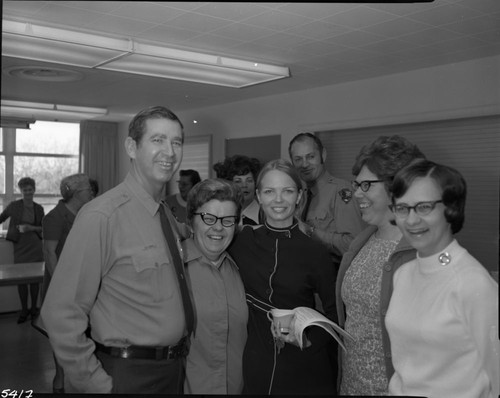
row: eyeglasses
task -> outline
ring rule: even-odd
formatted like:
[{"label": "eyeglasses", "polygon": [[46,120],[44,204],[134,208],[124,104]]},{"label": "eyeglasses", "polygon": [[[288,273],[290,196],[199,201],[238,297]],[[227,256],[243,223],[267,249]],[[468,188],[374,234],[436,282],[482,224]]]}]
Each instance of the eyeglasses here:
[{"label": "eyeglasses", "polygon": [[360,187],[363,192],[367,192],[370,189],[371,185],[371,184],[379,182],[384,182],[384,180],[366,180],[359,182],[355,181],[351,181],[351,185],[353,190],[356,191]]},{"label": "eyeglasses", "polygon": [[233,226],[237,221],[237,216],[230,216],[218,217],[209,213],[201,212],[203,213],[194,213],[194,215],[200,215],[200,216],[205,224],[211,226],[216,224],[217,220],[221,220],[221,222],[222,226],[227,227],[227,228]]},{"label": "eyeglasses", "polygon": [[430,201],[420,202],[413,206],[409,206],[405,204],[395,204],[389,205],[390,210],[399,218],[404,218],[408,217],[411,209],[413,209],[417,215],[421,216],[425,216],[429,214],[429,213],[433,211],[437,203],[442,203],[442,200],[437,200],[435,201]]}]

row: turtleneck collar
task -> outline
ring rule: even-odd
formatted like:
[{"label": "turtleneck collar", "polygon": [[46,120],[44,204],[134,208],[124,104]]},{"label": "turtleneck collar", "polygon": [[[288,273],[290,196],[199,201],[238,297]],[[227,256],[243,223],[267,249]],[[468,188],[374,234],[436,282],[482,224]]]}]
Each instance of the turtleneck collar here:
[{"label": "turtleneck collar", "polygon": [[298,227],[298,222],[295,218],[291,226],[281,228],[270,226],[265,220],[264,224],[267,230],[278,235],[283,237],[290,238],[292,235],[292,231]]},{"label": "turtleneck collar", "polygon": [[418,253],[416,258],[419,269],[422,273],[427,274],[443,271],[447,270],[453,267],[453,266],[462,255],[466,251],[458,243],[456,239],[452,239],[454,240],[445,248],[438,253],[432,255],[427,257],[420,257]]}]

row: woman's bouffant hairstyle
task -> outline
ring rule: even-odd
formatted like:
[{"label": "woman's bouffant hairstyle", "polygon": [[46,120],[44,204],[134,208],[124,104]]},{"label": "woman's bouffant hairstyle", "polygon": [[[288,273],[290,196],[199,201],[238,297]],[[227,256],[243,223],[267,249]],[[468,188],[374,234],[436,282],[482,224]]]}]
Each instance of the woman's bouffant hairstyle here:
[{"label": "woman's bouffant hairstyle", "polygon": [[166,119],[178,122],[181,128],[182,132],[182,138],[184,139],[183,125],[180,120],[172,111],[165,107],[161,106],[154,106],[142,110],[137,114],[134,117],[131,121],[128,129],[129,131],[128,136],[130,137],[138,144],[140,143],[144,134],[145,126],[147,120],[152,119]]},{"label": "woman's bouffant hairstyle", "polygon": [[232,182],[221,179],[206,179],[196,184],[190,191],[188,195],[186,208],[187,212],[187,219],[190,224],[195,214],[200,207],[211,200],[218,200],[222,202],[227,201],[235,202],[237,210],[236,214],[238,223],[240,218],[243,202],[243,195],[240,189]]},{"label": "woman's bouffant hairstyle", "polygon": [[85,174],[80,173],[76,174],[64,177],[61,181],[60,185],[60,189],[61,195],[64,201],[64,202],[68,202],[74,195],[78,190],[87,189],[92,189],[89,177]]},{"label": "woman's bouffant hairstyle", "polygon": [[352,168],[352,175],[357,176],[364,165],[379,179],[384,180],[384,186],[389,194],[392,180],[396,173],[412,161],[418,158],[425,159],[425,156],[418,147],[405,138],[397,135],[391,136],[380,136],[372,144],[363,146],[356,158],[355,163]]},{"label": "woman's bouffant hairstyle", "polygon": [[34,188],[32,189],[36,189],[36,184],[34,179],[30,177],[22,177],[18,182],[18,187],[21,191],[24,187],[30,186]]},{"label": "woman's bouffant hairstyle", "polygon": [[419,159],[411,163],[396,174],[391,189],[393,205],[396,199],[402,197],[407,191],[416,178],[431,177],[442,190],[442,195],[441,199],[446,207],[444,213],[446,221],[451,225],[451,230],[453,234],[458,233],[463,227],[465,216],[465,207],[467,191],[466,182],[461,173],[454,168],[423,159]]},{"label": "woman's bouffant hairstyle", "polygon": [[256,179],[261,167],[261,164],[259,160],[255,158],[251,158],[243,155],[234,155],[234,156],[227,158],[222,162],[219,162],[213,165],[213,169],[216,172],[217,178],[221,178],[232,182],[233,176],[238,176],[245,175],[249,173],[253,175],[254,180]]}]

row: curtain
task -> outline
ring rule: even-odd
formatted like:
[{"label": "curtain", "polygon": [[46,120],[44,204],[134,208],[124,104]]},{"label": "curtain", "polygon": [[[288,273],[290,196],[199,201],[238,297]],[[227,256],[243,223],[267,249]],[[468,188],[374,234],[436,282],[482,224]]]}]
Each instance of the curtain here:
[{"label": "curtain", "polygon": [[92,121],[82,121],[80,124],[80,170],[91,178],[97,180],[99,187],[99,195],[114,187],[117,183],[117,141],[118,127],[117,123]]}]

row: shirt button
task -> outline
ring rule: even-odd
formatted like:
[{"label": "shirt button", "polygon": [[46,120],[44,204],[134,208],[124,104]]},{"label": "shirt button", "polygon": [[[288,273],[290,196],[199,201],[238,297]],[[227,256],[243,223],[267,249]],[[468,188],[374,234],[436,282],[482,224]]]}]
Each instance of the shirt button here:
[{"label": "shirt button", "polygon": [[387,309],[382,309],[381,314],[384,316],[386,316],[387,312]]},{"label": "shirt button", "polygon": [[392,356],[390,352],[386,352],[385,354],[386,358],[392,358]]},{"label": "shirt button", "polygon": [[271,292],[271,290],[270,289],[266,289],[266,294],[270,294]]},{"label": "shirt button", "polygon": [[390,271],[392,270],[392,266],[390,264],[386,264],[384,267],[385,271],[389,272]]}]

